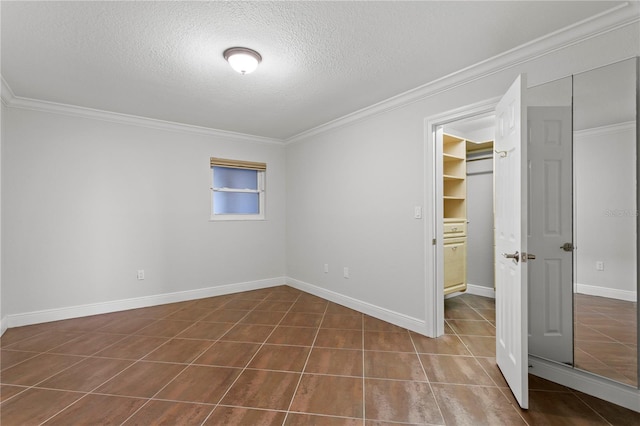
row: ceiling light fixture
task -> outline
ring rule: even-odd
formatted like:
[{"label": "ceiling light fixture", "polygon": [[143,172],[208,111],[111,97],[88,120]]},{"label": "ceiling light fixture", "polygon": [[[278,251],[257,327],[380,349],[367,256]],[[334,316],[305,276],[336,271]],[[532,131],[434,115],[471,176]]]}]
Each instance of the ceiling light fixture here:
[{"label": "ceiling light fixture", "polygon": [[244,75],[255,71],[262,59],[261,55],[254,50],[242,47],[231,47],[233,48],[226,49],[223,54],[224,58],[228,61],[231,67],[236,71]]}]

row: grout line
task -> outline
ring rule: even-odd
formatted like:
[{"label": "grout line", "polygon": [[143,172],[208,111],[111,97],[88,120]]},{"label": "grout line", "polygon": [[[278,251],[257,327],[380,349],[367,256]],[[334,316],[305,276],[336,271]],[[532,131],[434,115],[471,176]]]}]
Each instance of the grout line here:
[{"label": "grout line", "polygon": [[[61,413],[68,408],[74,405],[85,398],[90,394],[90,392],[60,389],[42,387],[38,387],[35,385],[30,388],[46,389],[49,390],[66,392],[77,393],[84,393],[81,397],[62,408],[46,419],[40,424],[46,423],[49,420]],[[70,368],[78,364],[83,361],[79,361],[81,362],[74,364],[68,368]],[[63,372],[59,372],[50,377],[52,377]],[[110,379],[108,379],[99,385],[100,386]],[[42,381],[38,383],[42,383]]]},{"label": "grout line", "polygon": [[44,421],[40,423],[40,425],[44,424],[48,421],[56,416],[61,413],[68,408],[76,404],[87,397],[91,393],[87,392],[71,391],[67,390],[55,389],[40,387],[37,389],[43,389],[48,390],[68,392],[75,393],[84,393],[81,397],[76,400],[75,400],[52,415],[44,420]]},{"label": "grout line", "polygon": [[365,344],[365,316],[364,313],[361,317],[362,333],[361,332],[362,339],[361,343],[362,349],[362,400],[363,414],[362,425],[365,426],[366,424],[366,378],[365,380],[366,375]]},{"label": "grout line", "polygon": [[[293,414],[297,414],[306,415],[312,417],[321,417],[331,419],[357,420],[362,420],[364,425],[364,420],[363,418],[351,417],[347,416],[333,415],[317,413],[313,413],[297,411],[290,411],[289,413]],[[399,423],[395,422],[392,424],[409,424],[407,423]],[[282,411],[280,410],[276,410],[280,412]],[[317,424],[319,423],[315,423],[313,424]],[[284,422],[283,425],[284,426]]]},{"label": "grout line", "polygon": [[[3,369],[0,372],[4,372],[11,368],[12,368],[32,359],[40,355],[46,353],[41,352],[23,351],[17,351],[20,352],[33,354],[33,356],[31,356],[17,363]],[[0,383],[2,383],[1,381],[0,379]]]},{"label": "grout line", "polygon": [[[10,347],[14,345],[25,341],[26,340],[51,332],[53,330],[43,330],[43,331],[35,333],[35,334],[22,338],[14,342],[9,343],[8,345],[4,344],[0,347],[0,349],[14,350],[10,348]],[[10,330],[12,329],[6,329],[8,330],[6,331]],[[21,327],[17,327],[15,328],[19,328]],[[35,324],[38,325],[40,324]],[[29,326],[24,326],[27,327]],[[0,339],[1,341],[1,336]]]},{"label": "grout line", "polygon": [[[29,389],[31,389],[31,387],[22,385],[11,385],[7,384],[6,386],[8,386],[22,388],[19,392],[1,401],[2,405],[3,404],[8,401],[17,396],[22,394],[25,391]],[[0,409],[0,413],[1,415],[1,411]]]},{"label": "grout line", "polygon": [[282,426],[285,425],[292,406],[301,382],[309,360],[315,346],[315,344],[327,311],[329,306],[328,300],[325,308],[315,333],[314,338],[312,342],[311,348],[308,353],[303,366],[300,372],[300,376],[297,383],[293,393],[292,394],[291,400],[287,409],[287,412],[283,420]]},{"label": "grout line", "polygon": [[612,424],[594,408],[581,398],[581,397],[578,393],[571,389],[569,389],[573,392],[571,392],[576,398],[590,409],[599,417],[606,423],[610,426]]},{"label": "grout line", "polygon": [[[525,424],[530,425],[526,420],[522,414],[522,411],[519,406],[512,404],[508,397],[501,388],[490,375],[489,375],[475,355],[461,337],[456,330],[452,328],[454,333],[472,355],[476,362],[482,370],[490,379],[496,386],[492,387],[497,389],[502,396],[513,409],[516,413],[523,421]],[[489,321],[472,307],[465,299],[461,300],[471,309],[482,317],[485,321],[489,323],[495,328],[495,325],[490,323]],[[493,337],[495,343],[495,336],[481,336],[484,337]],[[495,359],[495,354],[493,358]]]},{"label": "grout line", "polygon": [[[184,372],[191,366],[194,365],[195,360],[197,360],[203,353],[207,351],[212,347],[225,335],[239,323],[243,319],[253,310],[248,310],[246,314],[234,325],[225,332],[217,339],[213,340],[212,343],[198,353],[190,363],[186,364],[186,366],[182,369],[170,380],[163,386],[150,398],[140,407],[127,418],[123,423],[124,423],[133,417],[152,401],[155,397],[172,383]],[[231,301],[236,299],[232,297],[227,301],[217,308],[212,311],[216,311],[222,308]],[[206,421],[215,409],[217,402],[207,416],[204,421]],[[160,345],[162,346],[168,343],[168,341]],[[195,325],[199,321],[197,321],[191,326]],[[154,351],[158,349],[157,347]],[[145,355],[148,356],[149,354]]]},{"label": "grout line", "polygon": [[[109,334],[123,334],[122,338],[108,346],[99,350],[88,356],[69,354],[65,354],[51,353],[51,351],[65,344],[75,340],[87,334],[87,332],[85,332],[77,338],[72,339],[45,352],[41,352],[35,356],[49,354],[67,356],[75,356],[82,357],[83,359],[33,385],[24,390],[28,390],[33,388],[48,389],[48,388],[39,387],[38,385],[53,377],[62,373],[83,362],[92,358],[100,358],[98,357],[91,356],[102,351],[120,342],[130,336],[138,336],[134,334],[137,330],[129,334],[117,333],[106,333]],[[50,389],[56,391],[84,393],[84,395],[66,406],[49,417],[43,423],[51,419],[70,407],[74,405],[85,398],[102,385],[123,373],[141,360],[139,359],[134,361],[128,366],[121,371],[98,385],[88,392],[59,389]],[[167,344],[165,342],[152,351],[154,351],[162,345]],[[97,330],[93,332],[101,332]],[[132,360],[124,360],[128,362]]]},{"label": "grout line", "polygon": [[411,336],[411,332],[407,331],[409,333],[409,337],[414,348],[416,355],[426,379],[434,401],[441,417],[443,424],[445,424],[446,420],[443,413],[437,398],[433,389],[431,381],[427,373],[422,360],[415,344],[413,337]]},{"label": "grout line", "polygon": [[[271,336],[280,325],[286,316],[290,313],[292,308],[299,299],[302,293],[299,293],[296,298],[291,304],[289,308],[260,345],[258,349],[254,353],[244,366],[241,371],[231,384],[222,395],[216,404],[216,407],[221,403],[232,388],[246,370],[253,360],[264,346]],[[201,424],[202,426],[208,420],[215,410],[215,406],[214,408],[204,420]],[[239,320],[237,324],[249,315],[248,312],[243,318]],[[273,293],[271,292],[262,300],[264,301]],[[249,312],[251,312],[255,311],[255,306],[254,309]],[[228,333],[227,331],[221,338]],[[251,343],[257,344],[257,342],[253,342]],[[232,327],[229,331],[234,328]],[[309,353],[312,351],[310,349]],[[295,397],[295,391],[294,394]],[[286,420],[286,414],[285,417]]]}]

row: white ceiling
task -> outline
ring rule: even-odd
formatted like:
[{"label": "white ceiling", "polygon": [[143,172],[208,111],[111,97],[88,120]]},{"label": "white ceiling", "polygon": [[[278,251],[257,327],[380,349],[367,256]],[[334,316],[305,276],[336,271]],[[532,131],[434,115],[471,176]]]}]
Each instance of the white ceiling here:
[{"label": "white ceiling", "polygon": [[[618,5],[611,1],[531,1],[316,2],[113,2],[109,1],[67,2],[57,1],[35,2],[1,1],[1,73],[16,96],[267,137],[285,139],[487,59]],[[244,77],[231,70],[221,53],[231,46],[245,46],[259,51],[264,59],[257,71]]]}]

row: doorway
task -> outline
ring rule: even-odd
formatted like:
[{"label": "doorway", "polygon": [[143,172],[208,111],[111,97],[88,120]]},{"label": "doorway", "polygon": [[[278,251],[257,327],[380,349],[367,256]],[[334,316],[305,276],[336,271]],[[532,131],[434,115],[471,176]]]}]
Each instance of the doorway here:
[{"label": "doorway", "polygon": [[[432,209],[425,209],[425,217],[427,224],[425,230],[428,243],[425,250],[427,260],[426,269],[427,325],[428,335],[433,338],[445,334],[444,326],[445,294],[444,288],[441,284],[444,280],[444,248],[442,243],[444,234],[444,224],[443,179],[442,143],[437,143],[438,138],[442,138],[445,128],[457,122],[458,128],[453,130],[467,131],[471,129],[465,128],[465,122],[471,123],[475,120],[488,120],[493,116],[498,99],[490,99],[479,103],[431,117],[426,120],[425,133],[427,137],[426,161],[431,167],[427,181],[432,183],[425,186],[425,200],[433,200]],[[466,227],[466,205],[464,223]],[[463,155],[466,161],[466,151]],[[466,170],[463,177],[466,179]],[[465,197],[467,192],[465,187]]]},{"label": "doorway", "polygon": [[[485,362],[495,364],[495,321],[494,260],[494,229],[493,206],[494,201],[493,180],[493,142],[495,134],[495,113],[487,113],[446,123],[442,127],[444,145],[459,142],[464,149],[463,161],[464,165],[464,185],[454,178],[452,183],[443,178],[444,230],[443,241],[445,285],[444,306],[445,333],[457,335],[473,355],[482,358]],[[460,211],[457,216],[450,214],[447,204],[460,203],[457,198],[450,200],[446,198],[448,194],[460,196],[464,201],[464,211]],[[452,265],[463,270],[452,277],[464,276],[464,280],[461,284],[447,276],[449,272],[447,267]],[[465,224],[459,228],[463,231],[453,234],[449,232],[462,218]],[[464,187],[464,193],[447,190],[451,184]],[[461,246],[464,250],[464,260],[457,264],[448,259],[460,257]],[[447,282],[451,282],[452,286],[447,286]],[[449,175],[445,169],[445,176]]]},{"label": "doorway", "polygon": [[[464,293],[494,298],[494,232],[493,205],[494,201],[493,180],[493,142],[495,134],[495,114],[489,113],[450,122],[443,126],[443,134],[451,139],[462,140],[464,150],[463,191],[457,193],[464,201],[460,214],[463,221],[462,232],[451,234],[451,228],[447,228],[447,221],[458,219],[448,217],[447,204],[458,200],[447,200],[447,187],[452,184],[461,186],[458,181],[448,182],[445,177],[443,182],[445,226],[443,241],[445,245],[454,238],[464,238],[466,244],[465,261],[461,266],[464,270],[465,281],[458,287],[459,291],[449,291],[445,285],[445,297],[454,297]],[[447,282],[446,264],[449,251],[445,250],[445,283]]]}]

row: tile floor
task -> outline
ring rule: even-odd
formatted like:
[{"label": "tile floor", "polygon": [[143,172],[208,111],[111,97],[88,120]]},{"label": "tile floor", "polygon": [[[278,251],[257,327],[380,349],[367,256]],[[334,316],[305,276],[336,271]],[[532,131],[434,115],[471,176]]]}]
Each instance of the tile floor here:
[{"label": "tile floor", "polygon": [[574,319],[575,345],[574,360],[576,367],[637,387],[637,303],[633,302],[579,294],[574,295]]},{"label": "tile floor", "polygon": [[268,289],[11,329],[1,337],[0,418],[1,425],[100,425],[107,424],[146,425],[384,425],[403,424],[460,425],[639,424],[639,414],[530,375],[531,407],[528,411],[519,410],[494,363],[494,300],[466,294],[446,301],[447,334],[437,339],[430,339],[306,293],[284,286]]}]

